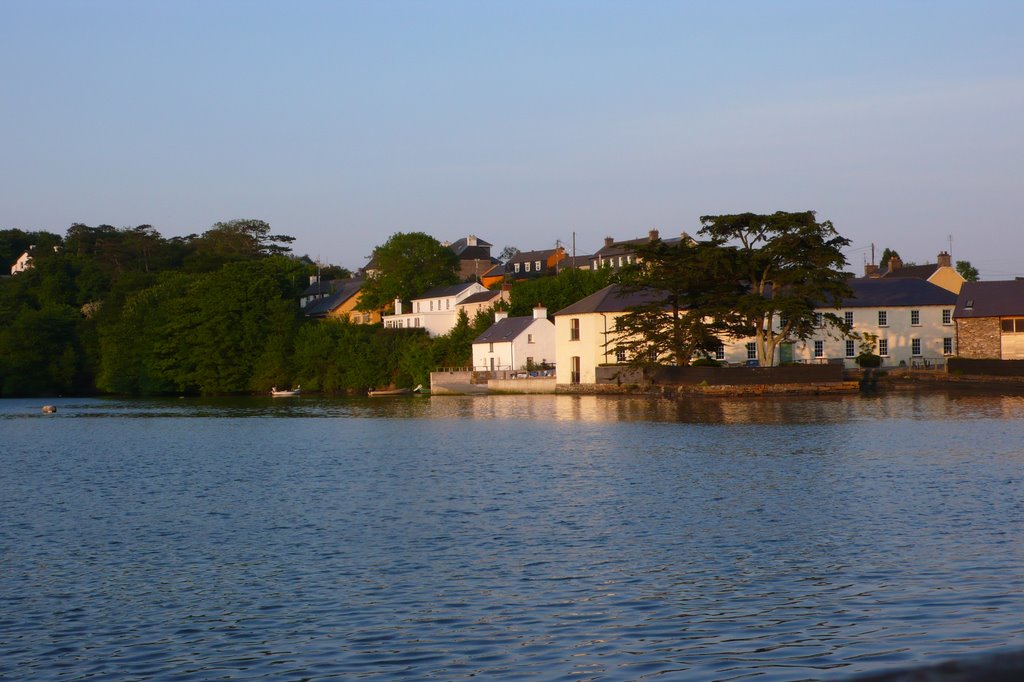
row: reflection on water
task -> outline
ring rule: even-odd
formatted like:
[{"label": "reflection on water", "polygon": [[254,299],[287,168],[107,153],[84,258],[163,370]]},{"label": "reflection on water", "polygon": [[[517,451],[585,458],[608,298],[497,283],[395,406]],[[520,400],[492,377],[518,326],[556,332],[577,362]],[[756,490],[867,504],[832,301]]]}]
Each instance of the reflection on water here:
[{"label": "reflection on water", "polygon": [[912,393],[869,397],[656,400],[584,396],[415,397],[391,399],[56,400],[57,415],[40,415],[40,401],[0,401],[0,679],[313,679],[375,678],[784,679],[831,678],[1024,644],[1024,485],[1024,401],[1021,397],[959,393]]}]

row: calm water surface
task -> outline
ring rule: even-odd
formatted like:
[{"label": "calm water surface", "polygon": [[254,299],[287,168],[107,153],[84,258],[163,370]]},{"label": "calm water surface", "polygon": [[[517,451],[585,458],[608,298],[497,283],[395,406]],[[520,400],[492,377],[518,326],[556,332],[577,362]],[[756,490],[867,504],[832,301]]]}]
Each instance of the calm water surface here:
[{"label": "calm water surface", "polygon": [[57,415],[40,415],[41,401],[0,401],[0,679],[458,679],[462,678],[780,680],[842,677],[1024,644],[1024,397],[932,394],[773,400],[703,400],[679,403],[636,399],[556,396],[361,400],[57,400]]}]

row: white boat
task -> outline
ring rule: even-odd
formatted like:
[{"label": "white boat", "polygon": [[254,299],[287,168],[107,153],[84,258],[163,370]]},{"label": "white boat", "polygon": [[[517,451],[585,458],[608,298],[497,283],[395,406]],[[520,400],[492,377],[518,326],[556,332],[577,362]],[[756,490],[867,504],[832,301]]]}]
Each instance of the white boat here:
[{"label": "white boat", "polygon": [[270,392],[272,397],[286,397],[299,396],[301,393],[301,386],[297,386],[293,389],[289,389],[279,390],[275,385]]},{"label": "white boat", "polygon": [[408,388],[390,389],[380,389],[370,390],[368,393],[369,396],[374,397],[397,396],[408,395],[415,393],[420,393],[422,390],[422,385],[419,385],[413,389]]}]

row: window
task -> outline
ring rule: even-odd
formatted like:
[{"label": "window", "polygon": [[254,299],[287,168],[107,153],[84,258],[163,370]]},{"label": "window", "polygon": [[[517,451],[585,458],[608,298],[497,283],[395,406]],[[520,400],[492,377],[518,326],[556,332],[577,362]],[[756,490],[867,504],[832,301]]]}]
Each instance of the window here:
[{"label": "window", "polygon": [[514,266],[514,271],[515,273],[519,273],[520,269],[520,263],[516,262],[518,263],[514,263],[513,268]]},{"label": "window", "polygon": [[887,317],[887,311],[878,311],[878,326],[883,327],[888,326]]},{"label": "window", "polygon": [[752,342],[748,342],[746,345],[746,355],[748,360],[757,359],[756,343]]},{"label": "window", "polygon": [[952,323],[951,316],[951,309],[942,309],[942,325],[949,325]]},{"label": "window", "polygon": [[719,344],[715,351],[715,360],[725,360],[725,353],[724,344]]},{"label": "window", "polygon": [[948,356],[953,354],[953,341],[952,337],[944,337],[943,340],[943,354]]},{"label": "window", "polygon": [[658,361],[658,350],[651,348],[647,354],[649,362],[654,363]]},{"label": "window", "polygon": [[534,343],[534,339],[533,334],[528,334],[527,341],[528,344],[532,344]]},{"label": "window", "polygon": [[574,384],[580,383],[580,357],[576,356],[572,356],[570,359],[571,372],[570,370],[570,382]]},{"label": "window", "polygon": [[913,338],[911,341],[912,356],[918,357],[921,356],[921,340],[918,338]]},{"label": "window", "polygon": [[920,310],[911,310],[911,326],[920,326]]},{"label": "window", "polygon": [[489,345],[489,352],[493,353],[494,351],[494,346],[493,342],[490,342]]},{"label": "window", "polygon": [[445,303],[445,307],[446,309],[450,309],[451,301],[451,299],[446,299]]},{"label": "window", "polygon": [[845,345],[845,353],[846,357],[853,357],[856,355],[855,348],[855,344],[853,340],[846,340]]},{"label": "window", "polygon": [[819,328],[823,326],[823,313],[815,312],[814,315],[814,326]]},{"label": "window", "polygon": [[878,354],[883,357],[887,357],[889,354],[888,343],[888,339],[878,339]]},{"label": "window", "polygon": [[535,265],[534,269],[536,270],[534,271],[540,272],[541,270],[541,261],[537,260],[534,265]]},{"label": "window", "polygon": [[820,358],[824,357],[823,346],[823,340],[814,340],[814,358]]},{"label": "window", "polygon": [[853,311],[848,311],[844,313],[844,322],[848,327],[852,328],[854,324],[854,315]]},{"label": "window", "polygon": [[580,338],[580,333],[579,318],[572,318],[570,321],[570,341],[578,341]]},{"label": "window", "polygon": [[530,272],[531,270],[531,262],[527,261],[526,263],[525,261],[524,268],[525,272]]},{"label": "window", "polygon": [[431,300],[429,310],[432,311],[434,310],[434,305],[433,300]]},{"label": "window", "polygon": [[618,347],[615,352],[616,361],[621,363],[626,361],[626,352],[624,348]]},{"label": "window", "polygon": [[1024,318],[1003,318],[1001,321],[1001,330],[1003,334],[1020,334],[1024,333]]}]

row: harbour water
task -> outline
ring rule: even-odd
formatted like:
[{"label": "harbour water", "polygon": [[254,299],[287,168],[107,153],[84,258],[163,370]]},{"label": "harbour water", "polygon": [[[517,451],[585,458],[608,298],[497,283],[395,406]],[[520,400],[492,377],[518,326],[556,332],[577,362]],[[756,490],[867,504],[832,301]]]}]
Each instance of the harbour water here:
[{"label": "harbour water", "polygon": [[833,679],[1024,645],[1024,397],[934,393],[861,397],[669,401],[571,396],[416,397],[386,399],[52,400],[59,412],[43,416],[39,400],[0,400],[0,680],[405,679]]}]

